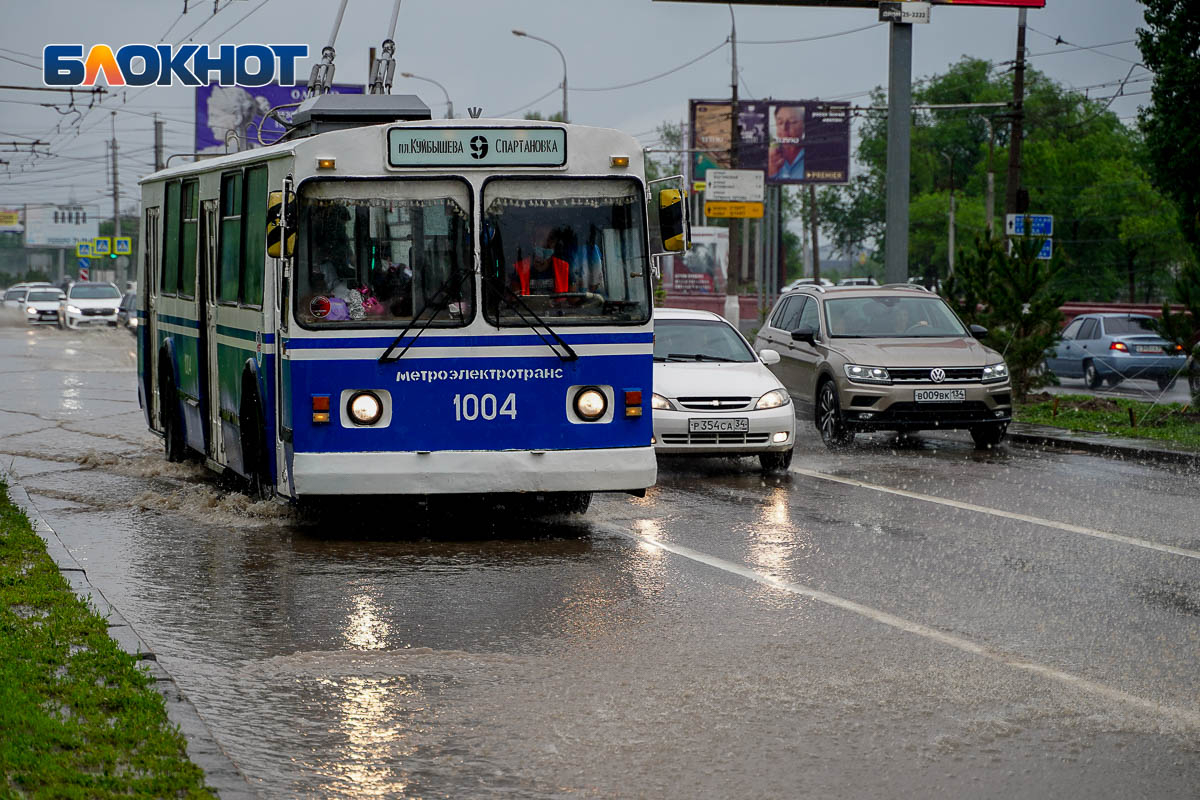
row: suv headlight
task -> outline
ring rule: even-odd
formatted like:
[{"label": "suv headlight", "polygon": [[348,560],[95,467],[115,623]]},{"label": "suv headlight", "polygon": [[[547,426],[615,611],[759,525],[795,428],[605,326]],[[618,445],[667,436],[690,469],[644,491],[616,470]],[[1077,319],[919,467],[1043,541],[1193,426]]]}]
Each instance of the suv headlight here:
[{"label": "suv headlight", "polygon": [[80,308],[76,306],[68,304],[65,309],[70,313],[75,314],[81,314],[82,312]]},{"label": "suv headlight", "polygon": [[790,401],[788,394],[782,390],[773,390],[761,396],[755,406],[756,410],[771,409],[781,407],[788,404]]},{"label": "suv headlight", "polygon": [[1009,375],[1007,367],[1004,362],[983,367],[982,375],[982,382],[999,382],[1008,379]]},{"label": "suv headlight", "polygon": [[670,401],[663,396],[657,393],[652,393],[651,400],[651,408],[657,410],[674,410],[674,407]]},{"label": "suv headlight", "polygon": [[884,368],[868,366],[864,366],[853,364],[846,364],[844,367],[845,375],[853,382],[862,383],[885,384],[891,383],[889,372]]}]

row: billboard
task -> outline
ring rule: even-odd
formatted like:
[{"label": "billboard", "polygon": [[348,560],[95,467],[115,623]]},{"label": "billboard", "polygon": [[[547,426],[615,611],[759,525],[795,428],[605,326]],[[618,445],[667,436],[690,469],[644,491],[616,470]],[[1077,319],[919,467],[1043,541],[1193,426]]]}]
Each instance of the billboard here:
[{"label": "billboard", "polygon": [[[723,5],[790,6],[802,6],[828,8],[877,8],[880,0],[654,0],[658,2],[678,2],[719,3]],[[1044,8],[1046,0],[926,0],[934,5],[981,6],[989,7]]]},{"label": "billboard", "polygon": [[100,214],[97,206],[89,205],[28,205],[25,210],[25,246],[74,247],[77,241],[85,240],[89,241],[99,236],[99,224]]},{"label": "billboard", "polygon": [[[738,122],[739,140],[737,169],[763,170],[769,185],[800,184],[843,184],[849,181],[850,153],[850,104],[814,100],[796,101],[739,101]],[[708,168],[729,169],[730,102],[691,100],[689,105],[693,142],[693,180],[704,181]]]},{"label": "billboard", "polygon": [[724,227],[692,227],[691,232],[692,247],[681,256],[664,259],[664,270],[663,283],[666,291],[673,294],[724,294],[729,256],[729,229]]},{"label": "billboard", "polygon": [[[241,151],[275,143],[284,134],[284,129],[277,121],[263,118],[273,108],[288,104],[297,104],[305,99],[307,88],[303,83],[292,86],[281,86],[274,84],[258,87],[223,86],[214,83],[196,88],[195,103],[195,153],[210,154]],[[336,84],[329,91],[335,94],[364,94],[364,86]],[[278,110],[278,116],[290,122],[296,106]],[[262,144],[258,141],[260,128]]]},{"label": "billboard", "polygon": [[18,209],[8,209],[0,208],[0,233],[20,233],[23,229],[20,222],[20,213]]}]

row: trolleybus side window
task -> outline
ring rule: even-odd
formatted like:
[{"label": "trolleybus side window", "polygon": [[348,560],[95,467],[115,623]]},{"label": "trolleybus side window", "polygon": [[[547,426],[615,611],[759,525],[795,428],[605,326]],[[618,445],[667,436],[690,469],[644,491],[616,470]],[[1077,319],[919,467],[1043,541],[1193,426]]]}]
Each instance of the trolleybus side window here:
[{"label": "trolleybus side window", "polygon": [[472,268],[470,188],[466,182],[452,179],[422,180],[393,179],[349,182],[328,180],[310,181],[300,191],[298,266],[296,278],[296,315],[301,324],[310,327],[348,326],[395,326],[419,316],[435,325],[464,326],[474,315]]},{"label": "trolleybus side window", "polygon": [[242,219],[242,177],[240,172],[222,175],[220,205],[221,209],[218,300],[222,303],[236,304],[239,292]]},{"label": "trolleybus side window", "polygon": [[261,306],[263,302],[266,238],[267,176],[267,166],[246,169],[244,181],[244,221],[242,227],[241,288],[239,298],[243,305]]},{"label": "trolleybus side window", "polygon": [[176,181],[166,184],[165,194],[164,223],[165,228],[163,242],[164,249],[162,263],[161,288],[163,294],[177,294],[179,283],[179,248],[181,184]]},{"label": "trolleybus side window", "polygon": [[624,178],[564,179],[490,179],[483,189],[484,226],[481,232],[487,320],[498,325],[525,325],[528,309],[559,324],[643,323],[649,318],[648,259],[645,247],[644,191],[638,182]]},{"label": "trolleybus side window", "polygon": [[183,183],[182,194],[182,228],[180,262],[180,274],[178,288],[180,296],[193,297],[195,293],[196,279],[197,240],[199,203],[198,196],[198,181],[192,180]]},{"label": "trolleybus side window", "polygon": [[267,166],[247,168],[244,172],[227,173],[222,176],[220,205],[221,209],[219,271],[219,300],[223,303],[260,307],[263,301],[265,258],[265,236],[267,197]]}]

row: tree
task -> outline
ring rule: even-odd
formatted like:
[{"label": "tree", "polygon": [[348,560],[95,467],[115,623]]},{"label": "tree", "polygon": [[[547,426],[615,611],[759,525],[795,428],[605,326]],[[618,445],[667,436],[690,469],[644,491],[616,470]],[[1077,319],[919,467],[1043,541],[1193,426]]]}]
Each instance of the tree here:
[{"label": "tree", "polygon": [[644,153],[647,180],[652,180],[673,175],[683,174],[683,160],[685,145],[683,139],[683,123],[662,122],[656,129],[659,145],[656,149],[667,151],[662,153]]},{"label": "tree", "polygon": [[1200,96],[1200,5],[1193,0],[1143,0],[1147,29],[1138,29],[1138,45],[1146,65],[1154,74],[1150,107],[1142,111],[1140,119],[1156,184],[1174,200],[1180,209],[1183,234],[1200,259],[1200,183],[1195,176],[1200,175],[1200,119],[1195,112],[1196,98]]},{"label": "tree", "polygon": [[1053,375],[1041,369],[1046,350],[1058,341],[1064,317],[1060,309],[1064,296],[1052,288],[1053,279],[1063,263],[1057,258],[1047,261],[1036,258],[1043,242],[1038,237],[1013,238],[1011,254],[1004,240],[977,235],[973,246],[960,249],[955,274],[943,283],[943,296],[967,324],[977,324],[989,329],[983,342],[1002,354],[1009,369],[1015,397],[1022,400],[1030,390],[1053,382]]}]

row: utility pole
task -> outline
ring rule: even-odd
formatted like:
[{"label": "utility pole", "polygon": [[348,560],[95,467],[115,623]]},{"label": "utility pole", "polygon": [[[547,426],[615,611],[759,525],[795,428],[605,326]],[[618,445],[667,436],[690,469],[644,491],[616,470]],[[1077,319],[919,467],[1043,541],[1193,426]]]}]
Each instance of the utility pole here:
[{"label": "utility pole", "polygon": [[[740,276],[740,260],[736,265],[734,256],[738,249],[735,245],[738,229],[737,220],[731,218],[729,222],[730,241],[726,285],[726,295],[724,315],[737,329],[740,322],[740,307],[738,295],[738,280]],[[732,60],[731,83],[730,128],[730,160],[729,169],[736,169],[738,164],[739,131],[738,126],[738,81],[736,47],[736,21],[731,4],[729,8],[731,19],[731,52]]]},{"label": "utility pole", "polygon": [[[113,216],[113,233],[112,252],[115,252],[116,243],[115,238],[121,236],[120,222],[119,197],[118,160],[117,154],[118,150],[115,127],[115,121],[116,111],[111,113],[112,131],[112,180]],[[125,283],[123,274],[115,274],[117,286],[123,290]]]},{"label": "utility pole", "polygon": [[955,228],[956,222],[955,220],[956,204],[953,167],[954,163],[953,154],[948,156],[950,169],[949,223],[948,232],[948,276],[953,276],[955,265],[955,240],[956,232]]},{"label": "utility pole", "polygon": [[1023,105],[1025,58],[1026,9],[1019,9],[1016,59],[1014,69],[1011,138],[1009,150],[1009,159],[1006,190],[1006,213],[1023,213],[1026,209],[1020,208],[1020,189],[1021,153],[1023,134]]},{"label": "utility pole", "polygon": [[911,145],[911,121],[912,23],[890,22],[888,118],[887,125],[886,200],[885,283],[904,283],[908,276],[908,243]]},{"label": "utility pole", "polygon": [[811,232],[813,276],[814,283],[820,285],[820,265],[817,210],[816,207],[816,188],[814,184],[809,184],[808,188],[809,192],[809,220]]},{"label": "utility pole", "polygon": [[989,115],[986,119],[989,133],[989,143],[987,169],[987,177],[985,201],[985,216],[987,237],[990,239],[993,233],[994,224],[995,174],[993,166],[993,156],[995,140],[994,131],[994,118]]},{"label": "utility pole", "polygon": [[164,122],[158,119],[158,113],[154,112],[154,157],[155,171],[163,169],[165,165],[163,159],[163,144]]}]

